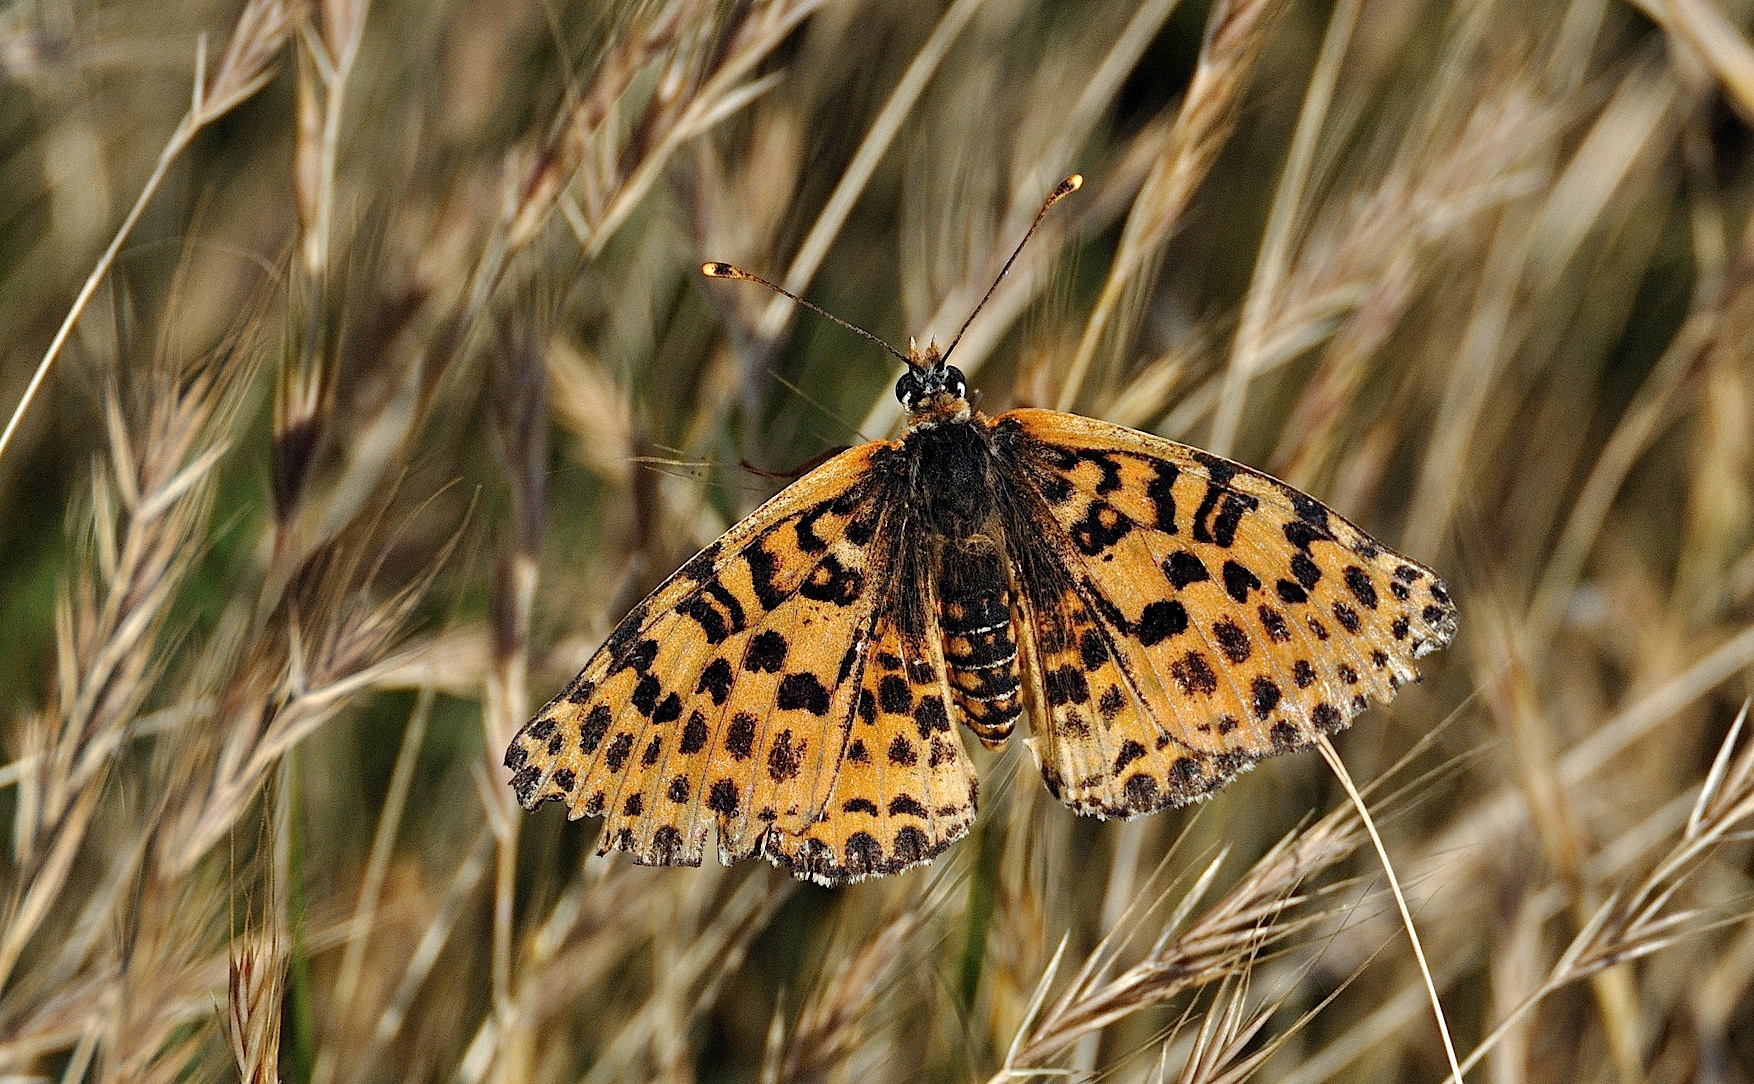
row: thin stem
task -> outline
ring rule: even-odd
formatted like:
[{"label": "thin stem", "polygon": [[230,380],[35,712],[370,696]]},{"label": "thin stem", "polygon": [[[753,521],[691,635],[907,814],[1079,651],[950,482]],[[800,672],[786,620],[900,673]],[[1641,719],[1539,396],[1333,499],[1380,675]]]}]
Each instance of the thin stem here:
[{"label": "thin stem", "polygon": [[189,144],[192,136],[199,126],[196,113],[192,110],[182,118],[160,155],[156,165],[130,210],[88,277],[53,338],[0,437],[0,459],[4,455],[22,419],[57,358],[77,321],[114,261],[122,245],[130,235],[173,162]]},{"label": "thin stem", "polygon": [[1409,938],[1418,967],[1427,990],[1454,1084],[1462,1084],[1463,1077],[1440,998],[1395,870],[1366,805],[1338,754],[1325,734],[1317,734],[1317,746],[1351,799],[1370,838],[1385,872],[1401,918]]}]

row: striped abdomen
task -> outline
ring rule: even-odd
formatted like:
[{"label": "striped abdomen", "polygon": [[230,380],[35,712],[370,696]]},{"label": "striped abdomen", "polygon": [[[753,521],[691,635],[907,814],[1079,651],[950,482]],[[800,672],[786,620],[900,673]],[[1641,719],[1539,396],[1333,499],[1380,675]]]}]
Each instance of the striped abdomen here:
[{"label": "striped abdomen", "polygon": [[1003,557],[993,548],[966,549],[953,545],[945,547],[940,584],[940,625],[953,698],[965,722],[988,748],[998,748],[1011,733],[1022,708],[1017,663],[1017,648],[1010,621],[1008,589]]}]

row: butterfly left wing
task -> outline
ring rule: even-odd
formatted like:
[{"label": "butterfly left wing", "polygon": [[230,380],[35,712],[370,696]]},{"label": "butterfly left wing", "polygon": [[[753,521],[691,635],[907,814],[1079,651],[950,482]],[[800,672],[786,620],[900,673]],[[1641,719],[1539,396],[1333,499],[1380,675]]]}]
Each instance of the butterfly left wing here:
[{"label": "butterfly left wing", "polygon": [[993,436],[1011,496],[1007,535],[1015,571],[1020,650],[1039,727],[1029,743],[1052,791],[1079,812],[1126,817],[1202,797],[1262,757],[1310,745],[1316,734],[1338,731],[1373,698],[1387,702],[1402,682],[1418,679],[1412,660],[1450,643],[1456,616],[1445,587],[1431,571],[1386,549],[1311,497],[1264,474],[1180,444],[1085,417],[1040,410],[1016,410],[993,421]]},{"label": "butterfly left wing", "polygon": [[621,849],[645,864],[700,864],[708,831],[717,824],[721,857],[727,860],[763,853],[776,839],[799,836],[821,813],[834,786],[858,689],[853,677],[894,569],[894,537],[887,514],[899,506],[893,442],[873,442],[842,453],[778,494],[677,571],[622,621],[572,684],[537,713],[512,741],[505,760],[517,798],[528,808],[554,798],[567,802],[570,817],[604,816],[599,850]]}]

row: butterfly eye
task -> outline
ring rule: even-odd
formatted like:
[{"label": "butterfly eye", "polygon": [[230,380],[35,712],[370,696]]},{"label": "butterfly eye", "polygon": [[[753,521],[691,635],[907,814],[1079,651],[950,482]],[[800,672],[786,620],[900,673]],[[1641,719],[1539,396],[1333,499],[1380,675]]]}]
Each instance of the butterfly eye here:
[{"label": "butterfly eye", "polygon": [[956,367],[950,366],[947,370],[945,385],[948,392],[955,398],[962,398],[966,397],[967,384],[963,373]]},{"label": "butterfly eye", "polygon": [[903,373],[895,385],[895,396],[904,408],[911,411],[914,405],[913,400],[919,395],[919,385],[914,373],[910,370]]}]

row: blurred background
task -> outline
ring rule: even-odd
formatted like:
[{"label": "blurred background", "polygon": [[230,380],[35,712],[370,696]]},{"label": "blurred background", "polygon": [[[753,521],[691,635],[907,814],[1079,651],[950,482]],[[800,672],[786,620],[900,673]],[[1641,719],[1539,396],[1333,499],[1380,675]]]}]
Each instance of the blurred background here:
[{"label": "blurred background", "polygon": [[1754,685],[1754,62],[1747,0],[1110,0],[467,2],[19,0],[0,9],[0,409],[24,404],[0,454],[0,1076],[37,1080],[540,1081],[1441,1080],[1444,1046],[1376,857],[1329,768],[1314,754],[1271,760],[1203,805],[1124,824],[1080,819],[1049,798],[1023,748],[980,754],[983,808],[974,832],[926,870],[826,891],[757,863],[659,871],[594,857],[596,823],[516,809],[499,762],[508,739],[646,590],[824,450],[895,432],[894,365],[880,350],[754,286],[702,280],[701,260],[734,260],[894,342],[952,335],[1056,181],[1082,171],[1086,187],[1055,210],[957,352],[990,413],[1023,403],[1077,410],[1201,445],[1285,477],[1449,580],[1463,631],[1392,706],[1371,711],[1336,743],[1381,821],[1470,1080],[1754,1081],[1754,742],[1734,724]]}]

